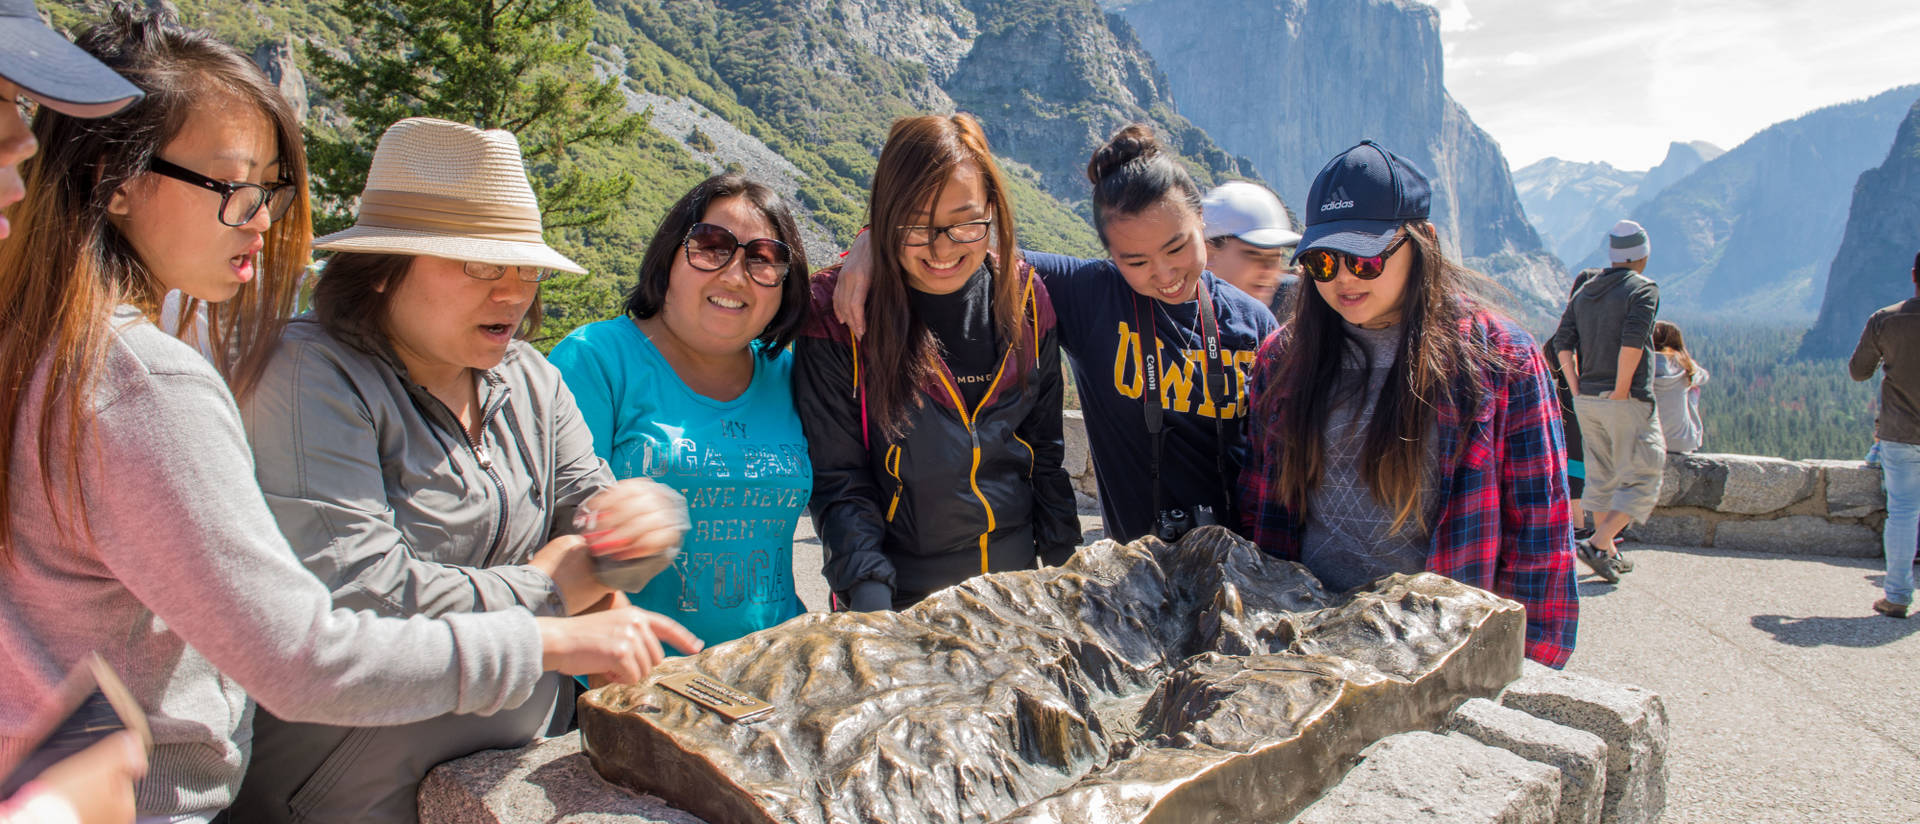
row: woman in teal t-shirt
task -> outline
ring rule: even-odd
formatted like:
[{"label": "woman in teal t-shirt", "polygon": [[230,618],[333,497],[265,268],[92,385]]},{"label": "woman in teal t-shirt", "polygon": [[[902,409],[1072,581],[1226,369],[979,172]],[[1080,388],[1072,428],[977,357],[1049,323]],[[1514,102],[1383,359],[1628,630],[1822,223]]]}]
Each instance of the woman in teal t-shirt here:
[{"label": "woman in teal t-shirt", "polygon": [[684,493],[692,522],[677,560],[629,600],[645,609],[671,616],[711,646],[775,625],[806,611],[795,592],[792,558],[793,533],[811,492],[812,478],[807,445],[791,395],[792,342],[808,302],[805,256],[788,201],[736,172],[709,177],[677,202],[662,221],[642,260],[640,275],[626,302],[626,315],[580,327],[554,348],[549,359],[562,373],[594,437],[594,448],[620,478],[649,477]]}]

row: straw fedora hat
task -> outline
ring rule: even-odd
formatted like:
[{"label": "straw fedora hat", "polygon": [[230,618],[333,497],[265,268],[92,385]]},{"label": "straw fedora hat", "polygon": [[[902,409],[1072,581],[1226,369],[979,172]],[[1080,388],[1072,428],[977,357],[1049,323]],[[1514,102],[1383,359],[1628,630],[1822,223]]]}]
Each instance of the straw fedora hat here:
[{"label": "straw fedora hat", "polygon": [[527,178],[519,143],[513,134],[432,118],[406,118],[388,128],[376,148],[353,227],[316,239],[314,248],[331,251],[433,256],[465,261],[560,270],[579,274],[587,271],[543,242],[540,209]]}]

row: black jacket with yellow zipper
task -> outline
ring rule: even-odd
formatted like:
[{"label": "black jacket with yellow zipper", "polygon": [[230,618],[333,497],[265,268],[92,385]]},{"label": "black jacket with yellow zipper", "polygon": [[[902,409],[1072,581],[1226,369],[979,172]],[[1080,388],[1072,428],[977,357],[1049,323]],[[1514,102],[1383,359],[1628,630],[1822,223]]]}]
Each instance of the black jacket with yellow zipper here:
[{"label": "black jacket with yellow zipper", "polygon": [[864,415],[859,353],[846,327],[834,318],[830,304],[838,267],[814,275],[811,315],[795,346],[794,391],[815,475],[810,511],[825,550],[824,574],[834,594],[857,609],[905,608],[933,592],[981,573],[1034,568],[1037,561],[1064,563],[1079,543],[1080,533],[1070,479],[1062,467],[1062,372],[1053,311],[1042,283],[1022,261],[1020,327],[1011,341],[1002,341],[998,367],[983,400],[971,410],[944,362],[937,365],[935,380],[919,388],[919,404],[908,412],[907,433],[895,441]]}]

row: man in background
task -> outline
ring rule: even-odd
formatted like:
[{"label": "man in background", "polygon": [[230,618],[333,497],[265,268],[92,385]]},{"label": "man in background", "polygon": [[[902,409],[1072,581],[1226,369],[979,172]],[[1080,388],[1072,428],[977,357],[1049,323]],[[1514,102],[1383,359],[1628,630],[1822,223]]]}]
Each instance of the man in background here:
[{"label": "man in background", "polygon": [[1202,208],[1208,248],[1207,268],[1216,276],[1229,282],[1267,306],[1282,323],[1286,323],[1301,279],[1288,262],[1302,236],[1291,228],[1291,222],[1280,199],[1266,187],[1246,181],[1231,181],[1215,187],[1203,197]]},{"label": "man in background", "polygon": [[1875,426],[1888,514],[1883,529],[1883,552],[1886,570],[1882,597],[1871,606],[1877,613],[1896,618],[1908,618],[1914,587],[1913,565],[1920,528],[1920,254],[1916,254],[1912,275],[1917,297],[1879,309],[1869,318],[1849,363],[1850,376],[1857,381],[1868,380],[1883,366],[1884,376],[1880,392],[1880,409]]},{"label": "man in background", "polygon": [[1562,373],[1575,393],[1573,404],[1583,441],[1585,474],[1584,508],[1594,516],[1594,534],[1575,545],[1580,559],[1599,576],[1612,583],[1633,568],[1614,541],[1629,523],[1644,523],[1656,504],[1664,468],[1664,443],[1657,419],[1651,385],[1651,351],[1653,326],[1659,303],[1658,285],[1643,275],[1650,257],[1650,241],[1643,227],[1631,220],[1622,220],[1608,234],[1609,267],[1587,279],[1572,294],[1552,343]]}]

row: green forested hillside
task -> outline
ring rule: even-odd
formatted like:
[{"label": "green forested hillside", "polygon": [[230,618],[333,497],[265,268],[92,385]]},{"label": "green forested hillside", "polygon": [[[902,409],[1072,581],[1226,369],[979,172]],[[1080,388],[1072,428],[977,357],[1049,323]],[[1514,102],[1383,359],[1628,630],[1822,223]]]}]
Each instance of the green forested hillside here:
[{"label": "green forested hillside", "polygon": [[[894,118],[957,105],[981,115],[997,144],[1045,145],[1050,155],[999,146],[1013,185],[1023,244],[1085,256],[1099,253],[1069,161],[1083,162],[1095,139],[1129,119],[1150,119],[1162,125],[1202,181],[1252,174],[1159,99],[1145,52],[1123,56],[1121,69],[1095,65],[1104,57],[1085,46],[1117,40],[1105,31],[1084,37],[1069,27],[1106,25],[1092,0],[1064,0],[1076,13],[1050,16],[1033,0],[971,0],[993,22],[981,36],[1017,38],[1023,26],[1050,43],[1072,43],[1063,58],[1041,49],[1020,65],[1037,76],[1000,78],[1015,88],[1044,80],[1075,99],[1056,100],[1030,90],[1006,102],[976,88],[948,96],[943,77],[934,77],[927,60],[879,56],[890,15],[927,15],[917,3],[818,7],[784,0],[597,0],[590,53],[600,70],[624,75],[632,92],[696,102],[797,168],[793,193],[825,235],[815,235],[816,246],[844,244],[865,221],[865,196],[878,150]],[[590,275],[555,278],[544,290],[549,340],[581,323],[614,314],[652,231],[668,205],[713,168],[710,138],[698,133],[677,139],[649,125],[630,146],[572,152],[572,160],[590,169],[629,173],[637,182],[622,207],[601,226],[551,231],[549,240],[589,268]],[[245,52],[290,39],[295,68],[308,69],[307,46],[352,57],[355,34],[330,0],[173,0],[188,24],[208,29]],[[347,123],[310,72],[308,130],[328,135],[386,125]],[[99,14],[100,0],[49,6],[56,25],[73,30]],[[1138,46],[1124,30],[1109,52]],[[809,249],[817,266],[838,249]],[[953,24],[974,37],[973,21],[964,14]],[[991,75],[991,69],[974,66],[967,77]],[[849,8],[876,19],[849,20]]]},{"label": "green forested hillside", "polygon": [[1691,354],[1713,374],[1703,391],[1701,409],[1707,432],[1703,451],[1766,455],[1798,459],[1859,459],[1871,445],[1879,379],[1860,383],[1850,380],[1844,360],[1794,360],[1803,327],[1788,325],[1762,325],[1680,320]]}]

